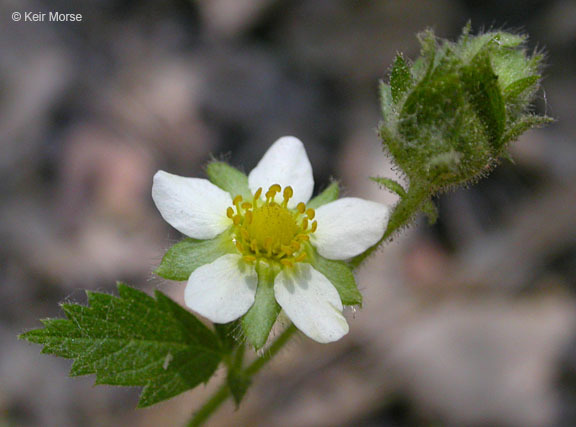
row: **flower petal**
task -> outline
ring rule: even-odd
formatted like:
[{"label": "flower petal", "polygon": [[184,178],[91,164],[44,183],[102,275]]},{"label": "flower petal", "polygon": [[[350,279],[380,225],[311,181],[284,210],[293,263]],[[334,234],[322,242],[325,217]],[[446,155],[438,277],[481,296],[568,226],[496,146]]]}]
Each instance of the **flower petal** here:
[{"label": "flower petal", "polygon": [[358,198],[343,198],[317,208],[315,218],[318,224],[316,232],[311,235],[311,241],[321,255],[328,259],[339,260],[347,259],[360,254],[373,245],[383,236],[387,225],[390,209],[386,205]]},{"label": "flower petal", "polygon": [[230,195],[205,179],[181,177],[159,170],[154,176],[152,191],[152,198],[165,221],[184,234],[190,237],[200,239],[211,239],[226,230],[232,222],[226,215],[227,207],[233,205]]},{"label": "flower petal", "polygon": [[246,313],[254,302],[258,279],[254,266],[243,262],[240,255],[232,254],[227,254],[210,263],[196,269],[190,276],[185,292],[185,304],[190,308],[215,323],[227,323],[237,319]]},{"label": "flower petal", "polygon": [[338,340],[343,336],[348,333],[349,327],[342,313],[343,306],[337,291],[327,278],[309,265],[304,263],[299,263],[292,269],[284,269],[276,277],[274,284],[274,289],[276,300],[295,325],[309,337],[320,343],[326,343]]},{"label": "flower petal", "polygon": [[[311,165],[306,153],[303,143],[299,139],[290,136],[286,136],[277,140],[268,150],[258,164],[250,173],[248,178],[250,190],[255,193],[260,186],[265,194],[269,187],[274,184],[279,184],[283,189],[287,186],[291,186],[293,190],[293,195],[288,204],[288,207],[293,208],[300,202],[306,203],[310,198],[313,192],[314,182]],[[281,198],[283,196],[279,195],[277,197]]]}]

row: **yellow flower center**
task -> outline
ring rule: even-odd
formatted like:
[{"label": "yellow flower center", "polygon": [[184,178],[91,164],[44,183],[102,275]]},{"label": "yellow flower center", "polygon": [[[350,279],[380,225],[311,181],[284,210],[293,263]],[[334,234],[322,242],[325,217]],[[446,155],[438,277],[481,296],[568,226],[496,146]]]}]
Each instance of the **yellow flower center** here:
[{"label": "yellow flower center", "polygon": [[[317,229],[317,221],[313,221],[316,212],[301,202],[297,205],[296,209],[290,209],[286,206],[293,194],[293,189],[289,186],[285,187],[283,193],[280,185],[274,183],[265,194],[266,201],[261,200],[262,188],[257,189],[251,202],[243,200],[240,195],[236,196],[231,207],[227,208],[227,215],[233,222],[233,233],[236,246],[246,262],[254,262],[259,259],[266,259],[270,261],[275,261],[287,266],[293,266],[295,262],[303,262],[306,258],[304,244]],[[283,198],[282,203],[275,202],[275,195],[282,192]]]}]

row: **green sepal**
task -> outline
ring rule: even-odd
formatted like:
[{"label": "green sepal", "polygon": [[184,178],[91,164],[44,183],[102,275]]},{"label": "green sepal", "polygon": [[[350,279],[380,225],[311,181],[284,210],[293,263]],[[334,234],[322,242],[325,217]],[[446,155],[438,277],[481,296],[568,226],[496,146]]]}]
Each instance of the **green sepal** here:
[{"label": "green sepal", "polygon": [[554,119],[546,116],[527,115],[518,120],[510,126],[508,130],[504,134],[502,139],[504,143],[515,141],[518,137],[526,131],[530,129],[540,127],[550,123],[554,122]]},{"label": "green sepal", "polygon": [[233,368],[228,371],[227,380],[227,384],[237,408],[240,404],[247,391],[251,384],[250,376],[246,375],[245,372],[235,368]]},{"label": "green sepal", "polygon": [[167,399],[207,381],[213,374],[221,360],[220,346],[215,335],[189,312],[157,290],[154,299],[143,292],[120,283],[118,287],[119,297],[87,291],[89,305],[62,304],[66,319],[44,319],[44,328],[31,330],[18,337],[44,346],[42,352],[75,359],[70,372],[71,376],[91,374],[96,374],[96,384],[131,386],[143,386],[138,407],[145,407]]},{"label": "green sepal", "polygon": [[410,70],[403,57],[402,54],[398,53],[395,59],[390,77],[390,84],[392,99],[397,104],[410,87],[412,84],[412,76]]},{"label": "green sepal", "polygon": [[244,173],[224,162],[218,161],[213,161],[206,166],[206,173],[210,181],[217,186],[226,191],[233,197],[240,195],[246,200],[251,200],[253,197],[248,185],[248,178]]},{"label": "green sepal", "polygon": [[401,184],[394,180],[389,178],[381,177],[370,177],[370,180],[389,190],[391,192],[403,198],[406,194],[406,191]]},{"label": "green sepal", "polygon": [[281,309],[276,301],[274,293],[274,281],[277,271],[265,262],[261,262],[257,265],[258,281],[258,286],[255,297],[255,302],[242,319],[242,327],[248,343],[257,350],[261,348],[265,345],[274,324]]},{"label": "green sepal", "polygon": [[309,261],[314,268],[325,276],[332,284],[338,292],[341,300],[344,305],[362,305],[362,296],[357,286],[353,272],[349,265],[342,261],[329,260],[321,256],[314,248],[310,246],[307,252]]},{"label": "green sepal", "polygon": [[436,206],[432,200],[428,200],[422,204],[422,208],[421,209],[423,213],[427,216],[429,226],[430,225],[434,225],[437,220],[439,215],[438,210]]},{"label": "green sepal", "polygon": [[469,101],[474,107],[490,138],[492,145],[499,149],[501,137],[505,127],[506,119],[506,115],[505,106],[498,82],[498,77],[493,70],[488,53],[483,52],[477,55],[468,66],[463,67],[461,74],[464,87],[469,97]]},{"label": "green sepal", "polygon": [[541,77],[542,76],[537,75],[533,75],[518,80],[512,83],[505,88],[503,94],[505,102],[517,102],[518,99],[527,92],[529,93],[533,91],[538,87],[538,83]]},{"label": "green sepal", "polygon": [[203,265],[208,264],[214,261],[225,254],[236,252],[232,238],[226,231],[212,240],[202,240],[187,238],[175,244],[167,251],[162,260],[160,266],[153,272],[159,276],[169,280],[182,281],[186,281],[194,270]]},{"label": "green sepal", "polygon": [[307,203],[307,207],[314,209],[338,199],[339,195],[339,184],[337,181],[333,181],[331,184],[318,195],[312,199]]}]

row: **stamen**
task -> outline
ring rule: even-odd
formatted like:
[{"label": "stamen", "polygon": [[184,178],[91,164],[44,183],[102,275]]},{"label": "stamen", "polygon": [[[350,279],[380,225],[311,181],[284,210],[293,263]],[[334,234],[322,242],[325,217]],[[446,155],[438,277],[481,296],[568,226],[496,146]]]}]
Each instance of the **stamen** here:
[{"label": "stamen", "polygon": [[317,221],[313,221],[312,225],[311,226],[311,233],[314,233],[317,229],[318,224]]},{"label": "stamen", "polygon": [[254,204],[255,207],[256,205],[256,201],[260,199],[263,190],[260,186],[260,189],[259,187],[254,195],[254,200],[253,198]]},{"label": "stamen", "polygon": [[256,257],[255,257],[251,255],[244,255],[243,258],[244,261],[248,262],[252,262],[256,261]]},{"label": "stamen", "polygon": [[306,252],[303,252],[295,258],[296,263],[297,262],[301,262],[304,261],[307,257],[307,256]]},{"label": "stamen", "polygon": [[303,230],[307,230],[308,226],[308,218],[304,218],[302,221],[302,222],[301,226]]},{"label": "stamen", "polygon": [[239,215],[236,215],[233,217],[233,221],[234,225],[239,225],[241,223],[242,219],[243,218]]},{"label": "stamen", "polygon": [[234,215],[234,209],[232,207],[228,207],[226,211],[226,214],[228,218],[232,219]]},{"label": "stamen", "polygon": [[315,215],[315,213],[314,209],[310,208],[308,209],[307,209],[306,213],[308,217],[310,220],[314,219]]},{"label": "stamen", "polygon": [[303,214],[305,212],[306,208],[305,204],[302,202],[301,202],[297,204],[297,209],[300,214]]},{"label": "stamen", "polygon": [[249,202],[246,202],[242,203],[241,207],[245,210],[250,209],[252,208],[252,204]]},{"label": "stamen", "polygon": [[238,195],[234,198],[233,203],[234,205],[238,206],[241,201],[243,200],[241,195]]},{"label": "stamen", "polygon": [[251,211],[247,211],[245,215],[246,223],[251,225],[253,217],[253,212]]}]

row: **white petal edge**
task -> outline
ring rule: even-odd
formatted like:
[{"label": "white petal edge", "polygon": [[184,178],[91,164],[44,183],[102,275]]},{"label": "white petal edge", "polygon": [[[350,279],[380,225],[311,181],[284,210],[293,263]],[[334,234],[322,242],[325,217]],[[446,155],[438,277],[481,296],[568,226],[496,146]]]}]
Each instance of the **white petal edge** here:
[{"label": "white petal edge", "polygon": [[[248,179],[250,190],[254,193],[262,187],[264,195],[269,187],[274,184],[279,184],[283,189],[287,186],[291,186],[293,190],[293,195],[288,204],[288,208],[293,208],[300,202],[308,202],[312,195],[314,184],[312,168],[303,144],[298,138],[290,136],[286,136],[277,140],[268,150],[264,155],[258,164],[250,173]],[[281,195],[276,196],[281,200]]]},{"label": "white petal edge", "polygon": [[342,313],[343,306],[337,291],[327,278],[308,264],[299,263],[292,269],[284,269],[276,276],[274,284],[275,298],[284,311],[298,329],[315,341],[325,343],[336,341],[348,333],[349,327]]},{"label": "white petal edge", "polygon": [[316,232],[311,235],[311,243],[317,248],[319,253],[326,258],[334,260],[341,260],[350,258],[360,254],[378,242],[383,235],[387,226],[390,213],[389,207],[379,203],[358,198],[343,198],[317,208],[315,219],[318,223]]},{"label": "white petal edge", "polygon": [[183,177],[162,171],[158,171],[153,177],[152,198],[165,221],[182,233],[190,237],[200,239],[211,239],[226,230],[232,222],[226,215],[226,208],[232,205],[232,200],[229,194],[205,179]]},{"label": "white petal edge", "polygon": [[226,323],[236,320],[247,312],[254,302],[258,279],[254,266],[244,262],[239,254],[227,254],[217,259],[213,262],[200,267],[191,274],[185,292],[185,304],[190,308],[215,323]]}]

